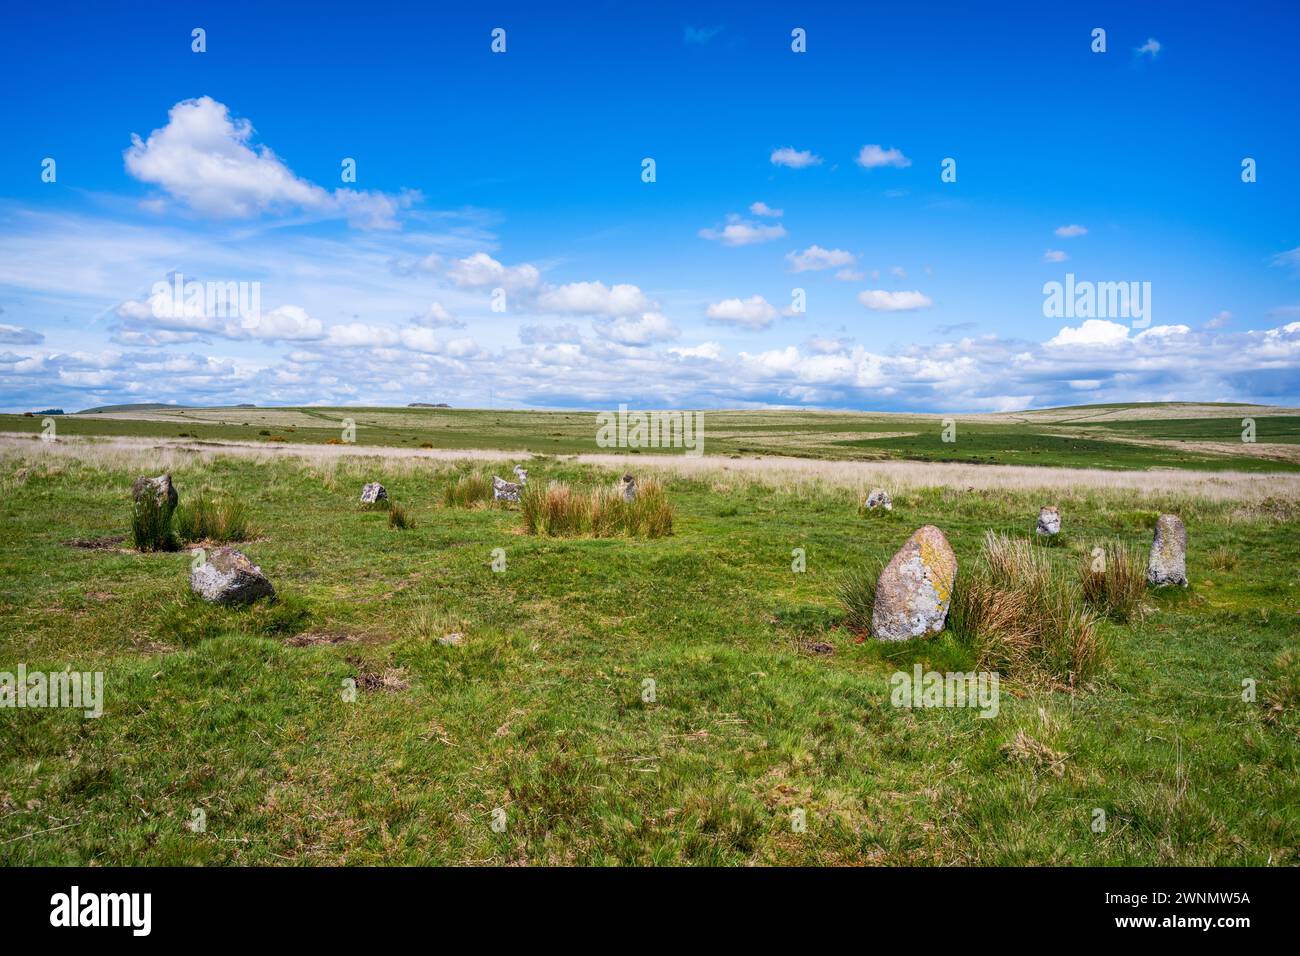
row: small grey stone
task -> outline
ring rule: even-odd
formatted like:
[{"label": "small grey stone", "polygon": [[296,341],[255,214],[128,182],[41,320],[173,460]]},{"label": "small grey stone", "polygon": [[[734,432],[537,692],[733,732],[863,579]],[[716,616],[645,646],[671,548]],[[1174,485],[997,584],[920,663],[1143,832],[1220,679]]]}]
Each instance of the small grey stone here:
[{"label": "small grey stone", "polygon": [[1186,560],[1187,534],[1184,524],[1177,515],[1166,514],[1158,516],[1145,579],[1149,584],[1156,587],[1175,585],[1188,586],[1185,564]]},{"label": "small grey stone", "polygon": [[360,502],[364,504],[374,504],[381,500],[386,500],[388,497],[386,489],[381,483],[375,482],[370,482],[364,486],[360,498]]},{"label": "small grey stone", "polygon": [[868,510],[873,510],[877,508],[882,508],[887,511],[892,511],[892,500],[888,492],[883,489],[876,488],[871,491],[866,500],[866,506]]},{"label": "small grey stone", "polygon": [[1041,535],[1053,536],[1060,533],[1060,517],[1059,508],[1055,506],[1042,506],[1040,512],[1036,527],[1036,534]]},{"label": "small grey stone", "polygon": [[631,502],[636,499],[638,492],[638,487],[635,477],[629,473],[625,473],[622,477],[619,483],[619,491],[622,497],[625,502]]},{"label": "small grey stone", "polygon": [[178,502],[178,495],[170,474],[165,474],[155,477],[140,476],[132,483],[132,493],[134,502],[138,504],[146,493],[152,493],[159,506],[169,509],[174,509]]},{"label": "small grey stone", "polygon": [[254,565],[242,552],[230,547],[223,547],[211,553],[203,564],[191,571],[191,590],[210,603],[225,605],[248,603],[264,596],[274,596],[274,588],[258,566]]},{"label": "small grey stone", "polygon": [[493,478],[493,494],[494,500],[502,501],[518,502],[520,493],[523,487],[521,483],[509,482],[495,476]]}]

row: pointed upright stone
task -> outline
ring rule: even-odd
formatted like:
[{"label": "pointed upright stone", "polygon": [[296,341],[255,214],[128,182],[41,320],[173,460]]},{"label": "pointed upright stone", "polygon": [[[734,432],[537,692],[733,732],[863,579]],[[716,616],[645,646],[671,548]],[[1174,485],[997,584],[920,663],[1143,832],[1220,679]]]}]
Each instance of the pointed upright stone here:
[{"label": "pointed upright stone", "polygon": [[933,635],[943,630],[950,604],[957,571],[955,554],[941,531],[931,524],[917,530],[894,556],[879,576],[872,614],[872,634],[880,640],[898,641]]},{"label": "pointed upright stone", "polygon": [[1186,564],[1187,532],[1179,516],[1164,513],[1157,520],[1153,542],[1150,552],[1146,577],[1148,584],[1157,587],[1176,585],[1187,587]]}]

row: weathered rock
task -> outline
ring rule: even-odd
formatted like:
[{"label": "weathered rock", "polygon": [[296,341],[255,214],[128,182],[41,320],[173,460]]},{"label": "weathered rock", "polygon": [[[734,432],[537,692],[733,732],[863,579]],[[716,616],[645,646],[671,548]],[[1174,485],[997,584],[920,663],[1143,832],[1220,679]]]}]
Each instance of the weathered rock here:
[{"label": "weathered rock", "polygon": [[274,596],[274,588],[258,566],[254,565],[243,553],[233,548],[223,547],[208,555],[206,561],[192,571],[190,583],[192,591],[211,603],[226,605],[248,603],[264,596]]},{"label": "weathered rock", "polygon": [[868,510],[873,510],[877,508],[882,508],[887,511],[892,511],[892,499],[886,490],[877,488],[872,490],[869,494],[866,501],[866,506]]},{"label": "weathered rock", "polygon": [[381,483],[375,482],[370,482],[364,486],[361,494],[360,501],[363,504],[374,504],[381,500],[386,500],[388,497],[386,489]]},{"label": "weathered rock", "polygon": [[629,473],[625,473],[620,480],[618,487],[620,494],[625,502],[631,502],[636,499],[638,491],[638,486],[635,477]]},{"label": "weathered rock", "polygon": [[1180,518],[1171,514],[1159,515],[1156,525],[1153,543],[1150,552],[1146,577],[1148,584],[1158,587],[1174,585],[1188,586],[1185,566],[1187,541],[1186,529]]},{"label": "weathered rock", "polygon": [[1060,533],[1060,517],[1059,508],[1055,506],[1042,506],[1040,512],[1036,527],[1036,534],[1041,535],[1053,536]]},{"label": "weathered rock", "polygon": [[493,478],[493,494],[494,500],[501,501],[510,501],[515,502],[519,501],[519,496],[523,486],[521,483],[509,482],[495,476]]},{"label": "weathered rock", "polygon": [[931,524],[917,530],[894,556],[879,576],[872,614],[872,633],[878,640],[901,641],[935,634],[943,629],[950,603],[957,570],[955,554],[941,531]]},{"label": "weathered rock", "polygon": [[518,502],[523,487],[527,480],[527,472],[522,466],[516,465],[512,470],[519,482],[510,482],[495,476],[493,478],[493,500]]},{"label": "weathered rock", "polygon": [[178,495],[169,473],[154,477],[140,476],[132,483],[132,493],[134,502],[138,504],[146,494],[152,494],[160,507],[173,511],[178,502]]}]

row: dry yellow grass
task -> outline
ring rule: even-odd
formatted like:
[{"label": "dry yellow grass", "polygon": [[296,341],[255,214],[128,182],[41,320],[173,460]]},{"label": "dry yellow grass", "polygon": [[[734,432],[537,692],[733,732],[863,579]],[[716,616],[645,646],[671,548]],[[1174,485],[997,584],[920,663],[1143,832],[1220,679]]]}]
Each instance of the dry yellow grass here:
[{"label": "dry yellow grass", "polygon": [[[752,482],[795,490],[812,485],[859,490],[875,485],[894,490],[939,487],[973,490],[1114,491],[1132,495],[1136,499],[1174,495],[1249,504],[1272,498],[1300,502],[1300,475],[1277,473],[1201,472],[1188,470],[1128,471],[1031,466],[903,461],[855,462],[772,457],[735,459],[705,456],[636,455],[637,470],[713,481],[722,490]],[[453,449],[418,449],[378,446],[288,444],[276,446],[236,442],[195,442],[183,439],[118,437],[103,439],[66,437],[49,444],[28,435],[0,433],[0,455],[83,460],[156,473],[225,454],[265,461],[298,458],[329,480],[341,465],[351,473],[367,459],[382,459],[386,468],[403,474],[450,461],[520,461],[531,457],[526,453],[497,450]],[[563,460],[623,471],[632,459],[621,454],[578,454]]]}]

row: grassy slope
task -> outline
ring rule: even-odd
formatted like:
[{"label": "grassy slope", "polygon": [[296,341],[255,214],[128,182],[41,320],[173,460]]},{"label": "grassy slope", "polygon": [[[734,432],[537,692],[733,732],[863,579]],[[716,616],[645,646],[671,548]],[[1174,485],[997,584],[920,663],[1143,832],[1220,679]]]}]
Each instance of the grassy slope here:
[{"label": "grassy slope", "polygon": [[[753,863],[1300,863],[1300,719],[1293,710],[1269,724],[1264,704],[1240,701],[1241,679],[1254,676],[1267,690],[1277,652],[1295,643],[1300,535],[1276,518],[1171,500],[1191,528],[1190,592],[1156,594],[1151,618],[1132,628],[1108,625],[1114,664],[1096,689],[1078,695],[1004,686],[1001,716],[986,721],[965,710],[901,710],[890,707],[888,674],[917,662],[943,670],[969,667],[969,654],[950,637],[898,647],[857,642],[836,627],[835,579],[850,563],[889,555],[918,524],[940,524],[963,562],[974,556],[984,529],[1027,532],[1040,503],[1032,494],[925,492],[898,495],[892,515],[862,519],[849,492],[671,483],[677,534],[663,540],[538,540],[519,536],[513,511],[440,509],[440,488],[455,472],[347,461],[332,471],[222,459],[175,473],[183,497],[206,485],[246,495],[263,536],[243,547],[272,576],[285,600],[275,612],[209,610],[187,598],[188,556],[73,550],[60,541],[125,532],[128,473],[92,465],[1,462],[0,669],[104,669],[109,702],[99,721],[60,711],[0,711],[0,862],[13,863]],[[1078,494],[1061,499],[1070,545],[1051,554],[1072,564],[1102,536],[1146,543],[1155,514],[1122,497]],[[379,479],[415,513],[417,528],[400,533],[354,503],[365,479]],[[1068,757],[1064,776],[1009,761],[998,749],[1022,729]],[[341,701],[340,682],[365,670],[396,670],[410,687]],[[355,644],[287,647],[283,636],[302,630],[354,636]],[[592,473],[538,460],[531,479],[592,477]],[[1235,570],[1211,570],[1206,555],[1223,545],[1240,557]],[[208,833],[190,834],[183,825],[200,806],[208,815]],[[808,573],[790,572],[791,548],[807,548]],[[508,550],[507,574],[489,570],[494,547]],[[1108,811],[1108,832],[1091,832],[1092,807]],[[793,808],[808,810],[808,832],[791,832]],[[488,826],[496,806],[509,810],[504,834]],[[643,679],[657,681],[657,703],[641,702]],[[829,657],[801,649],[810,639],[834,645]],[[453,629],[467,635],[460,648],[435,641]]]},{"label": "grassy slope", "polygon": [[[1220,419],[1123,421],[1098,425],[1081,412],[1079,423],[956,418],[957,442],[943,442],[941,418],[813,412],[705,412],[705,449],[708,454],[779,455],[842,459],[906,458],[927,461],[953,461],[1134,469],[1157,467],[1205,470],[1300,471],[1300,463],[1242,454],[1240,411]],[[317,444],[339,439],[344,419],[355,421],[357,444],[458,449],[493,448],[560,454],[597,452],[595,413],[384,408],[227,408],[135,413],[135,417],[67,416],[56,419],[60,435],[191,436],[200,440],[284,441]],[[1259,443],[1300,444],[1300,416],[1257,415]],[[1187,449],[1108,440],[1112,438],[1192,439],[1218,443],[1219,447]],[[42,419],[0,414],[0,431],[39,432]]]}]

